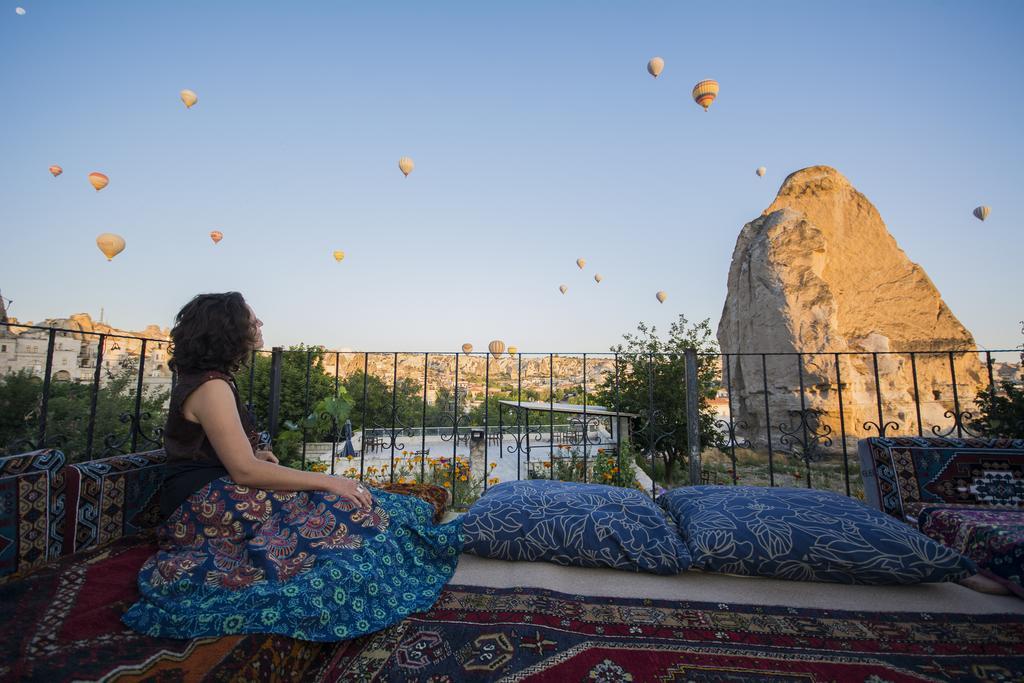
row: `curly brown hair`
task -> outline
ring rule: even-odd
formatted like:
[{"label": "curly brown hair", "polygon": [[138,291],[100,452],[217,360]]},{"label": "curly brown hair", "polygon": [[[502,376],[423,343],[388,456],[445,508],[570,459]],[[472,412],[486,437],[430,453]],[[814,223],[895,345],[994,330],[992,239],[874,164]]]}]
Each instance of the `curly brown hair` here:
[{"label": "curly brown hair", "polygon": [[245,364],[258,339],[253,322],[253,316],[242,295],[238,292],[198,294],[180,310],[175,319],[175,324],[171,331],[171,369],[178,372],[192,372],[215,370],[233,373]]}]

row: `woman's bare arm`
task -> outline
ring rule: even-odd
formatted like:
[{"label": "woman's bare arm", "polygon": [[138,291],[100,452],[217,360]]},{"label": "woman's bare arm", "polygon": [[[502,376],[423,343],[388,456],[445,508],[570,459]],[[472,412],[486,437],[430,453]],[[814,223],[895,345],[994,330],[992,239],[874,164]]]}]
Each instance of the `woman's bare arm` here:
[{"label": "woman's bare arm", "polygon": [[353,480],[312,472],[297,470],[259,459],[255,456],[243,430],[239,417],[234,392],[225,380],[214,379],[204,383],[187,398],[182,408],[185,417],[202,425],[203,429],[233,481],[241,485],[274,490],[291,491],[320,490],[344,496],[367,508],[373,504],[369,491]]}]

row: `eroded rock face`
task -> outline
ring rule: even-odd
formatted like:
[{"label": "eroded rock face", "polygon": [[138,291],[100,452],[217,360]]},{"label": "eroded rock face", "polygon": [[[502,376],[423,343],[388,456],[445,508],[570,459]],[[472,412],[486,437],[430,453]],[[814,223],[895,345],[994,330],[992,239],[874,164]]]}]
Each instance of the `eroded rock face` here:
[{"label": "eroded rock face", "polygon": [[[804,356],[753,356],[731,357],[729,365],[735,419],[746,423],[743,435],[761,446],[767,442],[767,424],[771,424],[773,443],[778,443],[781,425],[791,430],[799,423],[801,371],[804,383],[804,407],[823,411],[818,429],[841,432],[836,352],[839,360],[845,430],[849,438],[878,435],[879,411],[875,377],[876,361],[881,395],[882,422],[889,422],[886,435],[932,434],[932,426],[944,431],[953,425],[954,396],[949,354],[937,353],[917,354],[912,361],[908,351],[941,351],[976,348],[972,335],[954,316],[923,269],[909,259],[890,234],[876,208],[835,169],[817,165],[787,176],[774,202],[757,218],[744,226],[737,240],[728,280],[728,292],[717,334],[723,353],[804,352]],[[960,411],[970,410],[977,390],[985,385],[986,374],[977,354],[953,354]],[[915,401],[915,369],[921,414],[919,423]],[[765,418],[766,387],[770,420]]]}]

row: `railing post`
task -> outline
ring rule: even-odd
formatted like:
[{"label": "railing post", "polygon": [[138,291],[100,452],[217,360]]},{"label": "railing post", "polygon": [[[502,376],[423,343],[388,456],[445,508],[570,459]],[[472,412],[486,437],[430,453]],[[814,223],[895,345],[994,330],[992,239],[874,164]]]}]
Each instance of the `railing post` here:
[{"label": "railing post", "polygon": [[283,349],[282,347],[272,347],[270,375],[270,384],[268,404],[268,423],[271,439],[276,438],[278,431],[278,426],[281,396],[281,380]]},{"label": "railing post", "polygon": [[697,379],[698,365],[696,349],[687,347],[684,351],[685,371],[686,377],[685,381],[687,418],[687,437],[690,480],[691,485],[699,485],[701,481],[701,456],[698,383]]},{"label": "railing post", "polygon": [[48,338],[48,344],[43,381],[43,385],[37,439],[37,448],[45,448],[45,438],[46,440],[48,404],[50,391],[54,349],[56,337],[56,328],[50,328]]}]

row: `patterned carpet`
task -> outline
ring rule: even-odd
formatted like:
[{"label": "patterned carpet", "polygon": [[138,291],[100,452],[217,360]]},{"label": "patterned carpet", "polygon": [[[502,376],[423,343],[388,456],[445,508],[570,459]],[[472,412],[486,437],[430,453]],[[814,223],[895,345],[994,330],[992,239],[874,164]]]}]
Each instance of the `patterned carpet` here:
[{"label": "patterned carpet", "polygon": [[353,641],[348,647],[328,654],[309,671],[310,676],[329,681],[396,681],[430,683],[485,681],[681,682],[686,681],[891,681],[1024,681],[1024,617],[1017,615],[958,615],[935,613],[883,613],[573,596],[535,589],[494,589],[451,585],[431,612],[414,616],[385,631]]}]

